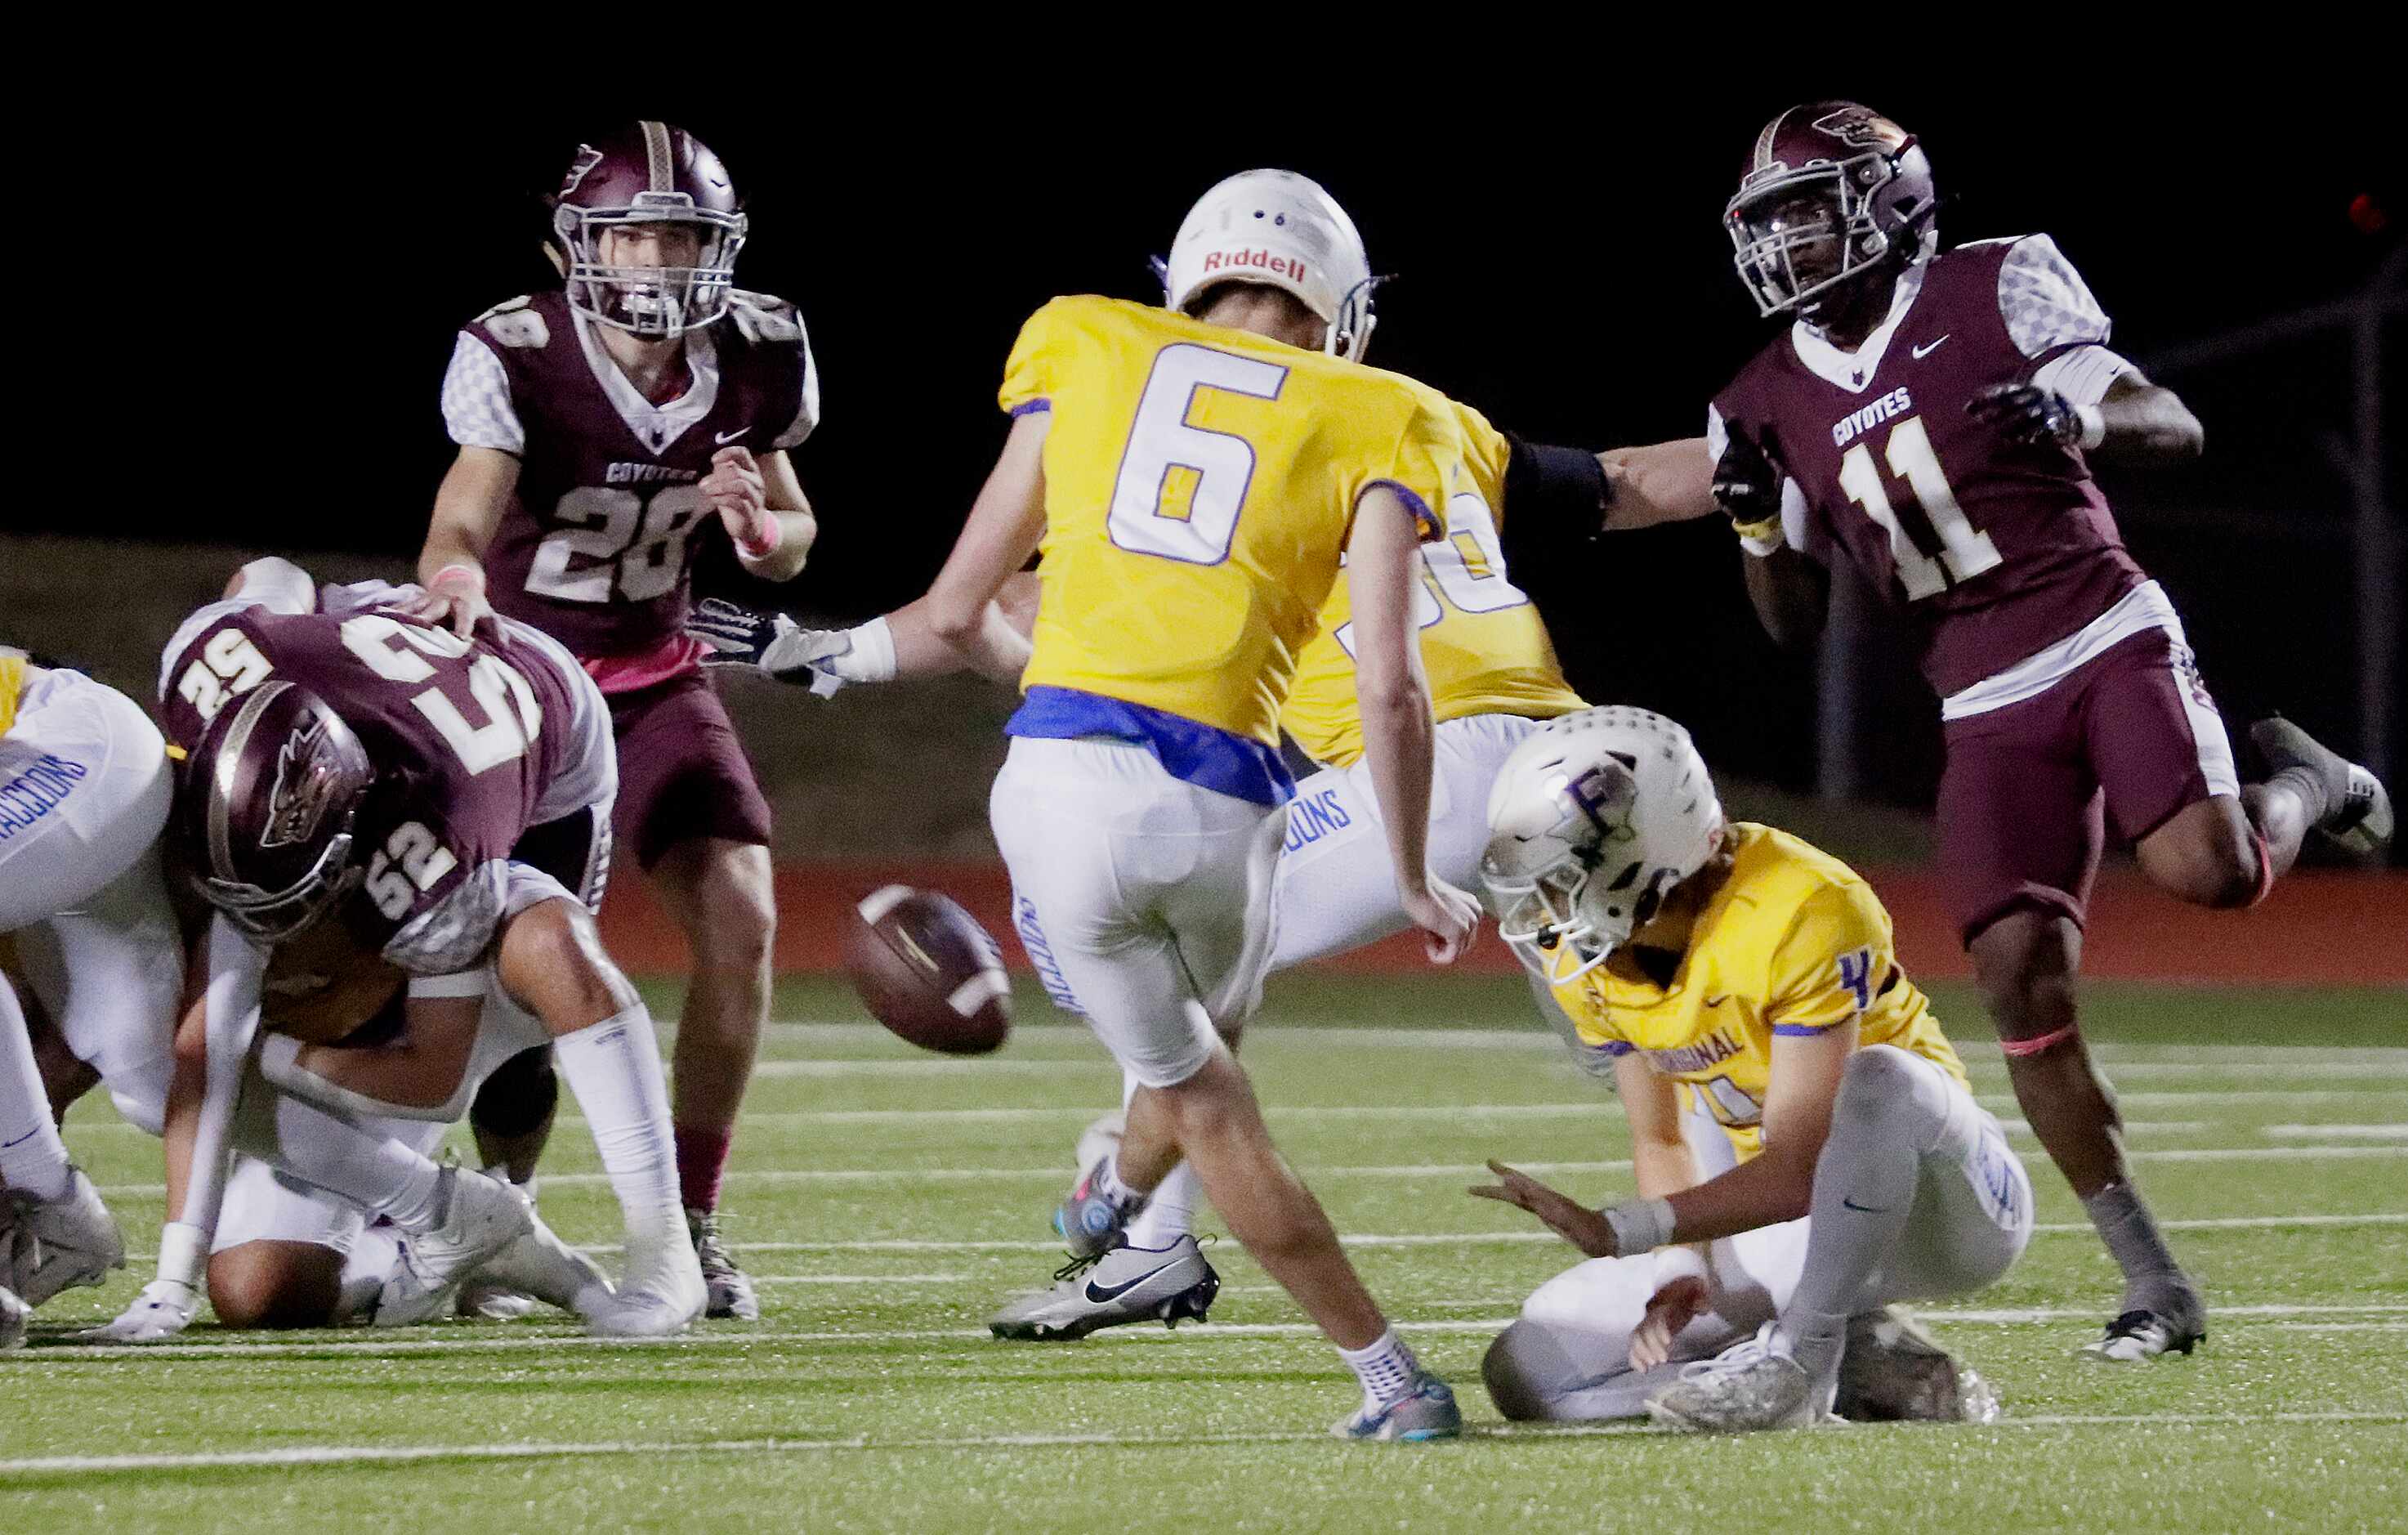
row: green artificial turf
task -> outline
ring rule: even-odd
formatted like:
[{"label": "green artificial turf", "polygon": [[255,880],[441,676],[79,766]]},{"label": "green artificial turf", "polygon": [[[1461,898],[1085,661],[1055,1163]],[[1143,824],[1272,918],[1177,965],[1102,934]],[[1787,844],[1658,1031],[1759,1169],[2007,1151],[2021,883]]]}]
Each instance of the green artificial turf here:
[{"label": "green artificial turf", "polygon": [[[1210,1250],[1226,1284],[1211,1326],[1117,1330],[1074,1345],[999,1344],[983,1336],[986,1314],[1057,1262],[1043,1226],[1082,1124],[1118,1100],[1118,1074],[1094,1042],[1025,995],[1018,1036],[988,1061],[925,1056],[867,1026],[839,983],[783,985],[725,1196],[726,1229],[765,1296],[760,1324],[710,1323],[667,1343],[600,1344],[552,1320],[247,1337],[202,1325],[159,1352],[79,1349],[64,1331],[113,1314],[136,1291],[161,1212],[157,1146],[90,1099],[69,1120],[68,1143],[119,1212],[138,1261],[106,1288],[66,1294],[37,1315],[34,1347],[0,1358],[0,1529],[299,1528],[1475,1529],[2353,1530],[2401,1528],[2408,1474],[2408,1002],[2395,993],[2089,988],[2088,1028],[2121,1092],[2144,1188],[2170,1222],[2174,1240],[2219,1308],[2199,1356],[2121,1371],[2078,1363],[2073,1352],[2114,1306],[2115,1272],[2027,1132],[2042,1226],[2023,1263],[1989,1292],[1928,1308],[1942,1337],[1998,1386],[2007,1416],[1996,1428],[1863,1427],[1714,1442],[1638,1428],[1573,1434],[1501,1427],[1478,1382],[1481,1351],[1530,1289],[1577,1258],[1514,1212],[1462,1194],[1481,1160],[1504,1155],[1599,1201],[1627,1191],[1627,1140],[1611,1099],[1531,1024],[1518,982],[1450,977],[1373,982],[1318,975],[1282,978],[1244,1050],[1283,1145],[1355,1245],[1357,1264],[1428,1362],[1455,1383],[1473,1433],[1430,1447],[1343,1445],[1324,1437],[1355,1395],[1342,1366],[1230,1241]],[[618,1215],[580,1123],[565,1112],[547,1162],[543,1211],[570,1241],[610,1242]],[[1988,1104],[2013,1123],[2002,1069],[1969,995],[1942,986],[1937,999]]]}]

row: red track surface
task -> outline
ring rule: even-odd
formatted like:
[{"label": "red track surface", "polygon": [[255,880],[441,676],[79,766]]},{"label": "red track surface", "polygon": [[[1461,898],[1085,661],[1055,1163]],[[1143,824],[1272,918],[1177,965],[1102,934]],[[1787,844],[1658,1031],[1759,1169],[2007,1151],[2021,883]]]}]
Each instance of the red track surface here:
[{"label": "red track surface", "polygon": [[[2093,978],[2197,983],[2408,985],[2408,874],[2308,873],[2284,880],[2265,904],[2243,913],[2192,908],[2158,894],[2128,868],[2105,870],[2092,908],[2084,968]],[[828,972],[841,968],[841,941],[853,900],[882,884],[900,882],[943,891],[961,902],[1003,940],[1009,964],[1025,968],[1011,930],[1008,880],[999,865],[861,865],[787,866],[777,872],[780,919],[775,965],[782,972]],[[1868,872],[1894,917],[1901,954],[1912,975],[1964,979],[1971,971],[1941,901],[1938,879],[1927,869],[1876,869]],[[689,963],[681,939],[630,868],[615,882],[603,917],[607,941],[623,964],[638,972],[680,973]],[[1359,973],[1408,972],[1423,964],[1413,940],[1402,936],[1329,962],[1328,968]],[[1506,973],[1515,962],[1491,931],[1464,963],[1470,969]]]}]

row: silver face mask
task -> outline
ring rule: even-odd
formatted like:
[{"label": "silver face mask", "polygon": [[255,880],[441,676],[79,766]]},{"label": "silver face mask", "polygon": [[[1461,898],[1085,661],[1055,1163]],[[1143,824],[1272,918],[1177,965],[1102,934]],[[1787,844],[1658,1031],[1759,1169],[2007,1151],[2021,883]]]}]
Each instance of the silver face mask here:
[{"label": "silver face mask", "polygon": [[[647,206],[645,194],[631,208],[593,210],[564,205],[555,214],[555,227],[569,254],[566,288],[571,306],[594,319],[640,336],[667,338],[713,323],[725,312],[736,258],[745,241],[745,215],[694,208],[681,194],[666,206]],[[682,223],[695,227],[700,250],[695,265],[683,267],[608,265],[598,258],[603,232],[621,225]]]}]

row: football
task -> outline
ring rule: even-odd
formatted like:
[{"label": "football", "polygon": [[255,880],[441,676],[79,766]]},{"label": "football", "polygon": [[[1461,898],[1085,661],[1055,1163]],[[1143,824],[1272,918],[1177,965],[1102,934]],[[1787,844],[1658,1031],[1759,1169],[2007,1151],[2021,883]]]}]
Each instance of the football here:
[{"label": "football", "polygon": [[856,907],[857,919],[847,935],[844,958],[850,977],[871,1014],[898,1037],[922,1048],[952,1054],[989,1054],[1004,1043],[1010,1025],[1010,996],[996,940],[959,905],[945,895],[890,884],[865,897]]}]

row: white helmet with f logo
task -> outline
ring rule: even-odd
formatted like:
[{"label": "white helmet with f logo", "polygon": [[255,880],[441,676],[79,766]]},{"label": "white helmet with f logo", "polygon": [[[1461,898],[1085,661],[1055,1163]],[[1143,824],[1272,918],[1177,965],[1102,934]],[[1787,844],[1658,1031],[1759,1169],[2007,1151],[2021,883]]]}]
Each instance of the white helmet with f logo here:
[{"label": "white helmet with f logo", "polygon": [[[1618,706],[1587,710],[1554,720],[1524,740],[1499,770],[1488,804],[1489,839],[1481,871],[1498,918],[1500,936],[1560,981],[1592,970],[1656,914],[1669,891],[1704,867],[1723,843],[1725,822],[1708,771],[1684,727],[1647,710]],[[1555,961],[1562,950],[1570,952],[1570,968]]]},{"label": "white helmet with f logo", "polygon": [[1349,215],[1324,188],[1307,177],[1284,170],[1256,169],[1227,178],[1207,192],[1186,215],[1162,269],[1167,308],[1192,313],[1209,290],[1226,282],[1262,283],[1292,294],[1328,326],[1324,351],[1359,362],[1374,325],[1371,305],[1373,280],[1360,236]]}]

